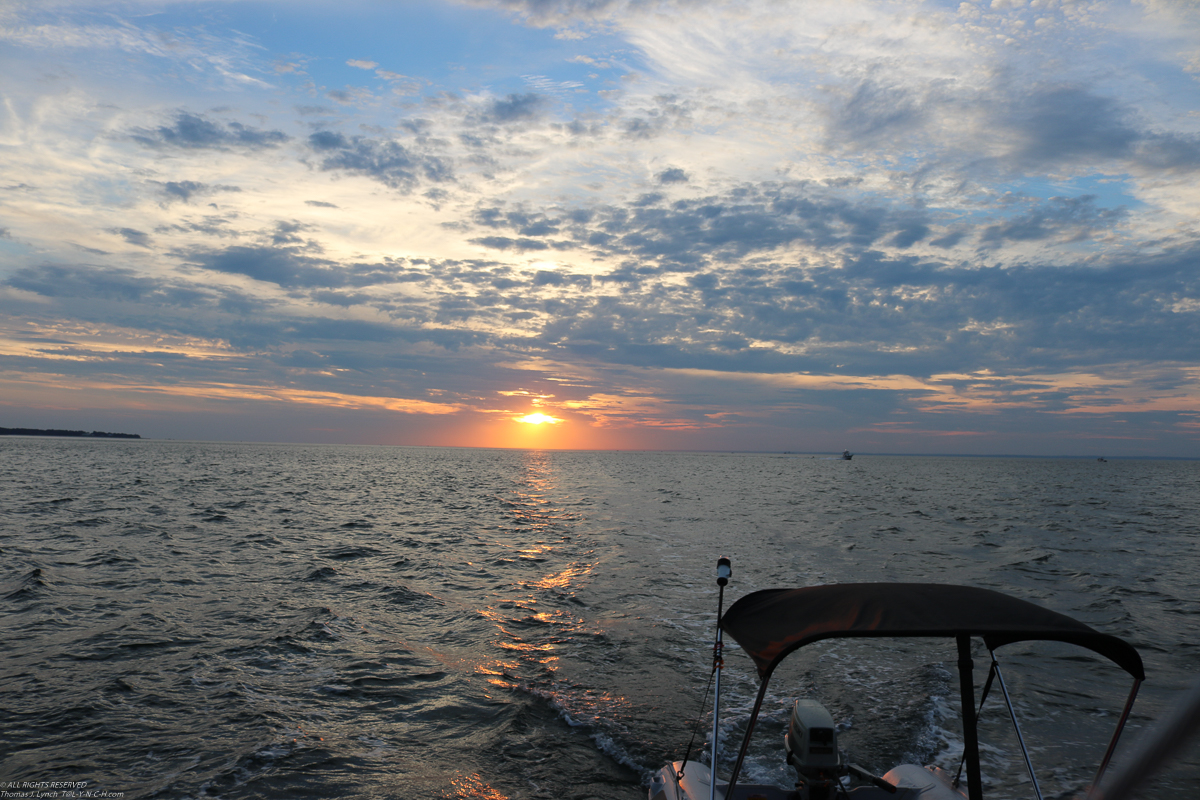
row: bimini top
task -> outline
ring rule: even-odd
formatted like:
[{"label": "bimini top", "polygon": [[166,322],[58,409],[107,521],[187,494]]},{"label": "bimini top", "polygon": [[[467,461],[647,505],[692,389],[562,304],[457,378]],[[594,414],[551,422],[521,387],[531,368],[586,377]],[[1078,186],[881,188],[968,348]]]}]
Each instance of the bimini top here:
[{"label": "bimini top", "polygon": [[799,647],[827,638],[872,637],[981,637],[989,650],[1018,641],[1047,640],[1064,642],[1084,647],[1110,659],[1140,681],[1145,679],[1141,658],[1131,645],[1057,612],[990,590],[966,586],[910,583],[858,583],[757,591],[739,599],[722,617],[721,626],[755,661],[761,678],[768,677],[781,660]]}]

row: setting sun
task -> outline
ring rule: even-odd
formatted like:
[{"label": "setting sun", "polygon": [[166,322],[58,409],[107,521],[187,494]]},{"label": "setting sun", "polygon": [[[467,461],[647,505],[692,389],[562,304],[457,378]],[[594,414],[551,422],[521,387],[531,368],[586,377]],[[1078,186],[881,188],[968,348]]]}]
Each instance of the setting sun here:
[{"label": "setting sun", "polygon": [[532,425],[555,424],[562,422],[562,420],[539,412],[533,413],[516,419],[516,421]]}]

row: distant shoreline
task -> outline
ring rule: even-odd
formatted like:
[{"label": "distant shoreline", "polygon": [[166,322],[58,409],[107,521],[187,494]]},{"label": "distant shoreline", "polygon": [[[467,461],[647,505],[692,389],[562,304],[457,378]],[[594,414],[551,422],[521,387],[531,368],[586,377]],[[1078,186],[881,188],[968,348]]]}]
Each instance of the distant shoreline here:
[{"label": "distant shoreline", "polygon": [[117,433],[94,431],[90,432],[84,431],[48,429],[6,428],[0,426],[0,436],[9,435],[32,436],[67,437],[102,438],[141,439],[139,434]]}]

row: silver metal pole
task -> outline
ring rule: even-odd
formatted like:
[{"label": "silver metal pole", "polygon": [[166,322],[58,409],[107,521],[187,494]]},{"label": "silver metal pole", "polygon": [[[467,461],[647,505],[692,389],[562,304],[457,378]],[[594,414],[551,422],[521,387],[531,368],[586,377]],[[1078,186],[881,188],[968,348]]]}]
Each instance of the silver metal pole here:
[{"label": "silver metal pole", "polygon": [[722,663],[720,653],[722,646],[722,633],[719,626],[717,630],[715,649],[715,688],[710,766],[710,791],[709,796],[710,800],[715,800],[716,796],[717,768],[717,762],[719,750],[719,721],[720,683]]},{"label": "silver metal pole", "polygon": [[1037,800],[1044,800],[1022,735],[1014,708],[1012,704],[998,662],[992,654],[993,667],[1000,687],[1010,714],[1018,740],[1033,786]]},{"label": "silver metal pole", "polygon": [[723,610],[723,591],[732,575],[731,562],[727,557],[720,557],[717,564],[717,581],[719,589],[719,597],[716,636],[714,646],[714,661],[715,683],[713,721],[710,767],[710,787],[709,800],[716,800],[717,767],[719,750],[719,723],[720,681],[723,664],[723,633],[721,627],[721,621]]}]

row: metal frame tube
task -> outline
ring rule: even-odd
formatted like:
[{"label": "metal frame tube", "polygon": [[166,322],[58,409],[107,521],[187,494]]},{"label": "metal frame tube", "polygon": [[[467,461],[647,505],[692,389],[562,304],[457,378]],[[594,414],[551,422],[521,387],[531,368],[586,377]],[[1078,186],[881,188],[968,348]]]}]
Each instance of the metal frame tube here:
[{"label": "metal frame tube", "polygon": [[970,637],[966,635],[956,636],[964,735],[964,750],[966,759],[968,800],[982,800],[982,782],[978,742],[977,720],[974,703],[973,662],[970,651]]},{"label": "metal frame tube", "polygon": [[1119,740],[1137,696],[1142,680],[1135,678],[1130,693],[1111,740],[1092,784],[1094,787],[1099,785],[1116,749]]},{"label": "metal frame tube", "polygon": [[716,641],[714,646],[715,688],[710,766],[710,791],[709,796],[710,800],[715,800],[716,794],[717,770],[717,764],[719,749],[719,719],[720,683],[722,664],[721,652],[723,647],[722,632],[718,622]]},{"label": "metal frame tube", "polygon": [[990,650],[992,657],[992,666],[1006,703],[1031,780],[1037,800],[1044,800],[1021,732],[1013,704],[1011,702],[998,662]]},{"label": "metal frame tube", "polygon": [[1126,800],[1140,794],[1139,789],[1144,788],[1146,779],[1176,755],[1200,729],[1200,680],[1195,680],[1184,694],[1173,698],[1174,710],[1160,719],[1153,729],[1139,739],[1134,750],[1119,770],[1110,775],[1103,785],[1093,786],[1087,795],[1087,800]]},{"label": "metal frame tube", "polygon": [[726,790],[726,800],[731,800],[751,740],[771,676],[769,671],[762,679],[750,717],[745,735]]}]

